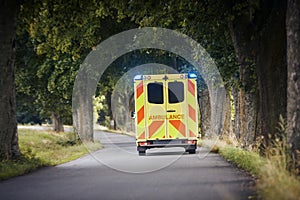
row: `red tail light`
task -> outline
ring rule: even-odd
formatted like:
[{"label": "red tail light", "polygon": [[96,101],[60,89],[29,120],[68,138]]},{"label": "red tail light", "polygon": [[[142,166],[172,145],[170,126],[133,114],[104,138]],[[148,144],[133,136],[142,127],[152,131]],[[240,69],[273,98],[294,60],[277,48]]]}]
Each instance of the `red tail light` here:
[{"label": "red tail light", "polygon": [[139,142],[140,147],[141,146],[145,146],[150,145],[150,142]]},{"label": "red tail light", "polygon": [[188,140],[187,139],[186,144],[194,145],[196,142],[195,140]]}]

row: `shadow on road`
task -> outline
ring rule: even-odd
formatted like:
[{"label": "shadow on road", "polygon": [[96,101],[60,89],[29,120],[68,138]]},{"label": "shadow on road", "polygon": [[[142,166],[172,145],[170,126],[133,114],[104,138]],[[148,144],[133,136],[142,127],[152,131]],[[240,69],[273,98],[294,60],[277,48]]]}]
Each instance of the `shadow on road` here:
[{"label": "shadow on road", "polygon": [[187,155],[189,154],[185,152],[184,148],[176,147],[170,147],[172,148],[168,147],[170,148],[156,148],[147,150],[146,155],[147,156],[167,156],[176,155],[178,156],[183,155]]},{"label": "shadow on road", "polygon": [[188,154],[182,151],[179,151],[175,150],[177,151],[162,151],[152,152],[148,152],[147,151],[146,156],[166,156],[175,155],[179,155]]}]

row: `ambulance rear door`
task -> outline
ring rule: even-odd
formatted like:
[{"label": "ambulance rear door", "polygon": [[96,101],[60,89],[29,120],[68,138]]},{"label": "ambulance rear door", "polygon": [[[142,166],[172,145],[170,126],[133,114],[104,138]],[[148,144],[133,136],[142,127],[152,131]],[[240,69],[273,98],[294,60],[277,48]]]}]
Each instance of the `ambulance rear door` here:
[{"label": "ambulance rear door", "polygon": [[167,134],[168,139],[182,139],[187,138],[187,98],[186,94],[187,86],[187,80],[185,74],[170,74],[165,76],[166,92],[166,112],[167,124],[166,128]]},{"label": "ambulance rear door", "polygon": [[145,107],[146,129],[146,136],[148,140],[159,140],[167,138],[166,123],[167,119],[166,118],[166,91],[165,93],[166,87],[166,82],[164,78],[166,76],[162,74],[162,75],[149,75],[144,76],[144,80],[146,88],[145,87],[146,92]]}]

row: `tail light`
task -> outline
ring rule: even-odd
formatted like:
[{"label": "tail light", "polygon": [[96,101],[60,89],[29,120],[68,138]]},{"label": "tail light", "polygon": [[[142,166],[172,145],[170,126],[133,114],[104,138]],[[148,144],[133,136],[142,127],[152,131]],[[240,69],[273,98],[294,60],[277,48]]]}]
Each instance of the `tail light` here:
[{"label": "tail light", "polygon": [[194,140],[188,140],[187,139],[186,144],[193,145],[197,142]]},{"label": "tail light", "polygon": [[150,142],[139,142],[140,147],[141,146],[145,146],[150,145]]}]

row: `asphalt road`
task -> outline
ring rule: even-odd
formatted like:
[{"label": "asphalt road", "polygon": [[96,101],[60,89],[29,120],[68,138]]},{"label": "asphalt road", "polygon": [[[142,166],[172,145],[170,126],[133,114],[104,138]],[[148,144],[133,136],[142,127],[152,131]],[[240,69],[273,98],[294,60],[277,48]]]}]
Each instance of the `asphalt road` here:
[{"label": "asphalt road", "polygon": [[28,199],[32,200],[37,199],[41,200],[70,199],[74,200],[93,199],[101,200],[112,199],[170,199],[174,200],[179,199],[248,199],[249,196],[255,196],[253,184],[253,179],[227,162],[217,154],[212,154],[201,148],[198,149],[196,154],[192,155],[184,153],[184,149],[178,148],[158,149],[148,150],[146,156],[138,156],[133,138],[128,136],[96,131],[95,136],[104,144],[105,148],[101,150],[71,162],[57,166],[44,168],[29,174],[0,182],[0,199],[5,200]]}]

